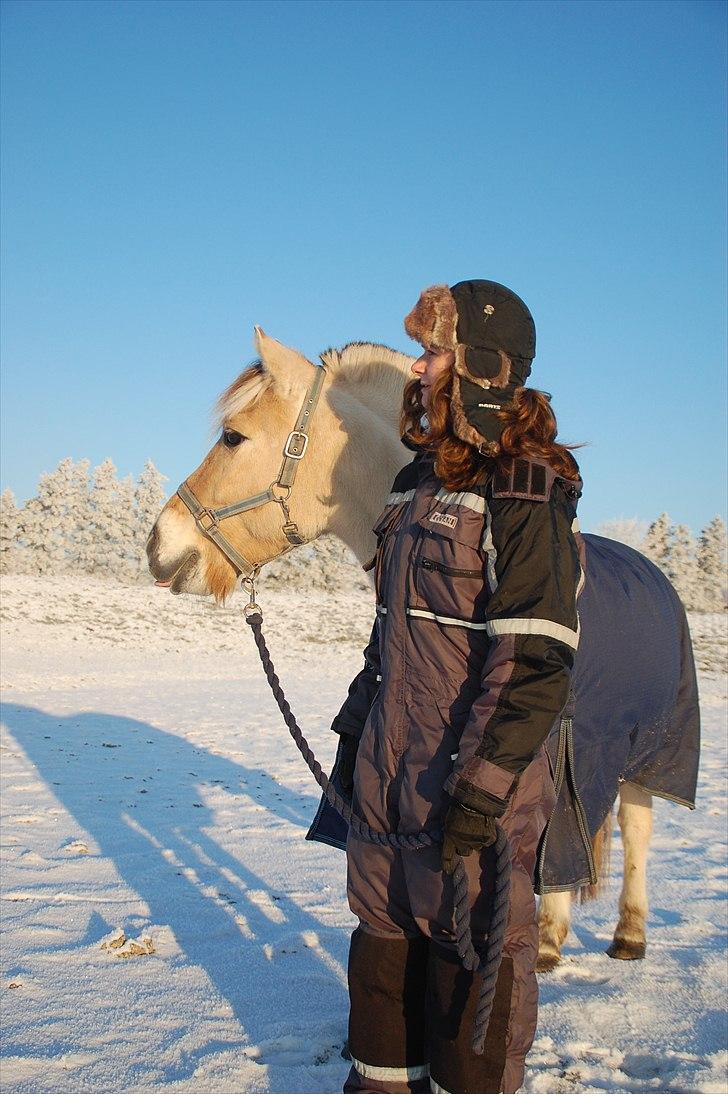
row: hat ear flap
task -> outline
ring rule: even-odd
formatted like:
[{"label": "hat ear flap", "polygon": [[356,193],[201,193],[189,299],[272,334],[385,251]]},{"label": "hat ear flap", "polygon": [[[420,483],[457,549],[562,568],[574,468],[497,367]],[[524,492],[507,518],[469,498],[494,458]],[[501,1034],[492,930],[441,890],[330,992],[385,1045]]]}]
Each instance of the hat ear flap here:
[{"label": "hat ear flap", "polygon": [[480,450],[485,455],[491,454],[496,450],[494,445],[491,451],[488,447],[492,444],[471,424],[463,402],[463,395],[460,376],[455,371],[453,374],[450,406],[453,428],[457,437]]},{"label": "hat ear flap", "polygon": [[508,355],[501,350],[486,349],[467,346],[460,344],[456,347],[455,360],[455,371],[473,384],[486,389],[491,388],[501,389],[507,387],[511,378],[512,362]]}]

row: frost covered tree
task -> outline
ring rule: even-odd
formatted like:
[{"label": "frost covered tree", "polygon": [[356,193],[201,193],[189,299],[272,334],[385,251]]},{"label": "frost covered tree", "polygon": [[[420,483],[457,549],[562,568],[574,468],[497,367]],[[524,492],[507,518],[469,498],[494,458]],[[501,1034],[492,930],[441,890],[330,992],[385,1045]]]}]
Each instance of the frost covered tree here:
[{"label": "frost covered tree", "polygon": [[111,459],[104,460],[89,477],[89,461],[66,458],[60,462],[56,470],[41,477],[37,494],[19,509],[10,490],[3,496],[2,521],[3,571],[52,574],[70,571],[138,579],[146,564],[143,550],[149,530],[164,500],[163,477],[150,460],[135,486],[130,475],[120,481]]},{"label": "frost covered tree", "polygon": [[66,461],[62,461],[56,471],[44,474],[40,478],[37,497],[33,500],[37,502],[36,549],[39,568],[44,572],[60,572],[66,569],[67,554],[65,516],[65,483],[67,468]]},{"label": "frost covered tree", "polygon": [[648,527],[647,522],[636,517],[628,518],[621,517],[601,523],[596,530],[597,534],[620,542],[639,550],[643,550]]},{"label": "frost covered tree", "polygon": [[41,538],[42,534],[42,512],[37,498],[31,498],[18,511],[16,529],[16,540],[19,552],[18,571],[24,573],[35,573],[44,572]]},{"label": "frost covered tree", "polygon": [[17,538],[19,512],[14,494],[7,488],[0,497],[0,573],[13,573],[18,571],[20,550]]},{"label": "frost covered tree", "polygon": [[37,573],[57,573],[73,568],[77,561],[78,547],[78,535],[88,517],[88,461],[82,461],[77,465],[70,457],[61,461],[56,470],[41,476],[37,494],[18,512],[17,539],[23,554],[23,569]]},{"label": "frost covered tree", "polygon": [[74,571],[83,571],[86,567],[93,536],[91,524],[91,507],[89,489],[89,460],[83,460],[76,462],[68,458],[62,460],[54,474],[54,479],[59,496],[59,533],[64,551],[60,567]]},{"label": "frost covered tree", "polygon": [[695,541],[690,529],[683,525],[679,525],[671,529],[669,554],[665,571],[686,609],[698,608],[699,588]]},{"label": "frost covered tree", "polygon": [[125,510],[130,504],[130,483],[123,484],[119,482],[115,465],[108,457],[94,469],[91,496],[93,519],[93,546],[89,572],[112,576],[125,569],[126,551],[123,539],[123,531],[129,516]]},{"label": "frost covered tree", "polygon": [[699,606],[702,610],[713,611],[725,610],[726,604],[726,591],[728,584],[728,549],[725,523],[717,515],[702,532],[699,541],[697,555],[697,566],[699,586]]},{"label": "frost covered tree", "polygon": [[135,485],[130,475],[119,480],[117,497],[118,519],[116,531],[117,553],[117,559],[112,572],[120,577],[137,576],[138,570],[137,558],[135,549],[138,523],[135,504]]},{"label": "frost covered tree", "polygon": [[139,569],[146,571],[146,541],[166,498],[163,484],[168,478],[160,473],[152,461],[148,459],[137,481],[135,493],[135,507],[136,515],[134,545],[134,550]]},{"label": "frost covered tree", "polygon": [[643,553],[667,574],[668,570],[671,543],[671,522],[667,513],[662,513],[649,527],[642,546]]}]

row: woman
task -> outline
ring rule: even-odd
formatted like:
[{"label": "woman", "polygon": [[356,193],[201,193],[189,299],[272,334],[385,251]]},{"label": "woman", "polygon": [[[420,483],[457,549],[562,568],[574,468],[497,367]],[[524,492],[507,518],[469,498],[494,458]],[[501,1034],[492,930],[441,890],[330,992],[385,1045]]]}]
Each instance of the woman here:
[{"label": "woman", "polygon": [[[364,665],[332,727],[342,736],[337,770],[344,784],[353,785],[353,808],[375,829],[411,834],[444,826],[443,847],[398,851],[348,837],[348,902],[361,923],[352,936],[349,965],[351,1070],[345,1092],[513,1094],[523,1082],[524,1060],[535,1036],[537,935],[533,881],[538,842],[555,800],[544,742],[568,700],[570,675],[578,639],[577,596],[581,575],[575,513],[580,484],[576,463],[567,448],[555,442],[556,423],[546,395],[523,387],[535,353],[535,327],[529,311],[515,293],[494,282],[477,280],[426,289],[405,321],[405,330],[424,347],[404,394],[402,436],[417,455],[398,475],[376,530],[377,617]],[[487,931],[493,891],[495,820],[507,831],[513,863],[510,917],[484,1056],[473,1054],[471,1040],[479,982],[460,965],[453,943],[453,868],[456,854],[465,857],[475,946]]]}]

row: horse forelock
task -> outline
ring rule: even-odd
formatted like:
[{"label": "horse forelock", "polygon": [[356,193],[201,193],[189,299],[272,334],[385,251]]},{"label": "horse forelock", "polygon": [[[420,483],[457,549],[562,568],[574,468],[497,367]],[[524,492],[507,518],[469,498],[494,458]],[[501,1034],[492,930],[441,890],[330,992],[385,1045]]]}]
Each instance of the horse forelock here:
[{"label": "horse forelock", "polygon": [[253,363],[238,376],[222,394],[216,404],[214,411],[214,427],[220,428],[242,410],[253,404],[270,384],[270,379],[259,359]]}]

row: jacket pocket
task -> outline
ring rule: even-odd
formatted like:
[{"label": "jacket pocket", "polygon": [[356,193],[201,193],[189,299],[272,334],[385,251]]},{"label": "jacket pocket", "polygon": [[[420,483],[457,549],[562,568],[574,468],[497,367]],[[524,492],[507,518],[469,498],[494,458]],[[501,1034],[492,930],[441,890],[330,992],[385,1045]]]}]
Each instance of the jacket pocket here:
[{"label": "jacket pocket", "polygon": [[489,595],[485,567],[485,557],[481,549],[483,526],[481,518],[450,527],[433,524],[426,515],[420,522],[424,532],[413,561],[413,577],[414,599],[412,608],[466,624],[484,622]]}]

